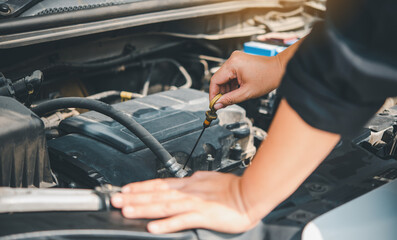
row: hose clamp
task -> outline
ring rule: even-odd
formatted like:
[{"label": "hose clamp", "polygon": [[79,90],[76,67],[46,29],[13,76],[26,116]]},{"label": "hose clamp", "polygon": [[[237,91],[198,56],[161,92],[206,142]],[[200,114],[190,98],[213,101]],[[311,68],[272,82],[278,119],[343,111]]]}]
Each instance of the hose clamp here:
[{"label": "hose clamp", "polygon": [[170,158],[165,164],[166,167],[171,174],[178,178],[182,178],[187,176],[188,175],[187,171],[184,170],[181,164],[178,163],[174,157]]}]

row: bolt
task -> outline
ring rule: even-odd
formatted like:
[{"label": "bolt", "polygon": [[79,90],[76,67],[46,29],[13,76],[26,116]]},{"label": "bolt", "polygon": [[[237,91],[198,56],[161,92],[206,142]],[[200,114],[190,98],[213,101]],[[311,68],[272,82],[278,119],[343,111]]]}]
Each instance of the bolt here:
[{"label": "bolt", "polygon": [[4,14],[9,14],[11,11],[10,7],[6,4],[0,4],[0,12]]},{"label": "bolt", "polygon": [[242,150],[241,145],[238,143],[236,143],[234,147],[235,150]]},{"label": "bolt", "polygon": [[326,191],[326,187],[322,186],[324,185],[318,184],[312,184],[311,186],[310,184],[309,190],[315,192],[324,192]]},{"label": "bolt", "polygon": [[252,164],[252,158],[247,158],[249,159],[245,159],[241,161],[241,166],[242,168],[246,168]]},{"label": "bolt", "polygon": [[214,167],[214,163],[213,165],[215,158],[210,154],[207,155],[208,168],[209,172],[211,169],[212,171]]}]

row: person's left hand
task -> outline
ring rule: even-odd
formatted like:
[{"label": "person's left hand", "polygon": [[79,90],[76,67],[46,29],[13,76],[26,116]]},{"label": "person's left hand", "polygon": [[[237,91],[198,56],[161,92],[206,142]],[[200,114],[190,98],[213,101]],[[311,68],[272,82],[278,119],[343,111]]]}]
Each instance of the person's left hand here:
[{"label": "person's left hand", "polygon": [[148,225],[148,231],[152,233],[167,233],[195,228],[204,228],[222,232],[233,233],[238,233],[246,231],[254,227],[261,220],[248,215],[246,206],[243,200],[240,187],[240,178],[234,175],[214,172],[197,172],[191,177],[180,179],[171,178],[167,179],[158,179],[129,184],[122,188],[122,193],[112,197],[111,201],[113,206],[117,208],[121,208],[123,216],[127,218],[147,218],[152,219],[161,218],[163,219],[151,221]]}]

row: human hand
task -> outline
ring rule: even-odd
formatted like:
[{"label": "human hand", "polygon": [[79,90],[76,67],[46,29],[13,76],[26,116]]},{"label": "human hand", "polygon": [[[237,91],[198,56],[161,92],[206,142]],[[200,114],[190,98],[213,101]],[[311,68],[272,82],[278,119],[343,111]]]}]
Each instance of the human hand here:
[{"label": "human hand", "polygon": [[218,109],[253,98],[259,97],[277,88],[284,72],[284,68],[277,56],[273,57],[266,57],[247,54],[236,50],[231,56],[213,76],[210,83],[209,97],[212,99],[219,93],[224,94],[217,102],[213,108]]},{"label": "human hand", "polygon": [[254,227],[261,219],[255,220],[247,214],[247,210],[242,198],[240,188],[240,177],[230,174],[211,172],[197,172],[191,177],[180,179],[158,179],[129,184],[122,188],[122,193],[112,197],[111,201],[113,206],[117,208],[121,208],[123,216],[127,218],[163,218],[153,221],[148,224],[148,231],[152,233],[167,233],[195,228],[204,228],[222,232],[233,233],[238,233],[246,231]]}]

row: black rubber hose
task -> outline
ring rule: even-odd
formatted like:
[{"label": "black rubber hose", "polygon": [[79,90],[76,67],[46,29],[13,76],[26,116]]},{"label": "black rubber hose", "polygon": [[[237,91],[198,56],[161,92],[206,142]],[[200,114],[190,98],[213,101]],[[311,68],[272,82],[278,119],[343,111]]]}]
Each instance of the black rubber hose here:
[{"label": "black rubber hose", "polygon": [[61,98],[47,101],[38,105],[32,109],[33,112],[40,116],[59,109],[68,108],[81,108],[96,111],[109,117],[121,124],[134,134],[155,154],[157,158],[161,160],[173,176],[178,177],[183,177],[187,176],[187,173],[182,167],[154,137],[142,126],[129,116],[107,104],[96,100],[76,97],[69,97],[67,98]]}]

